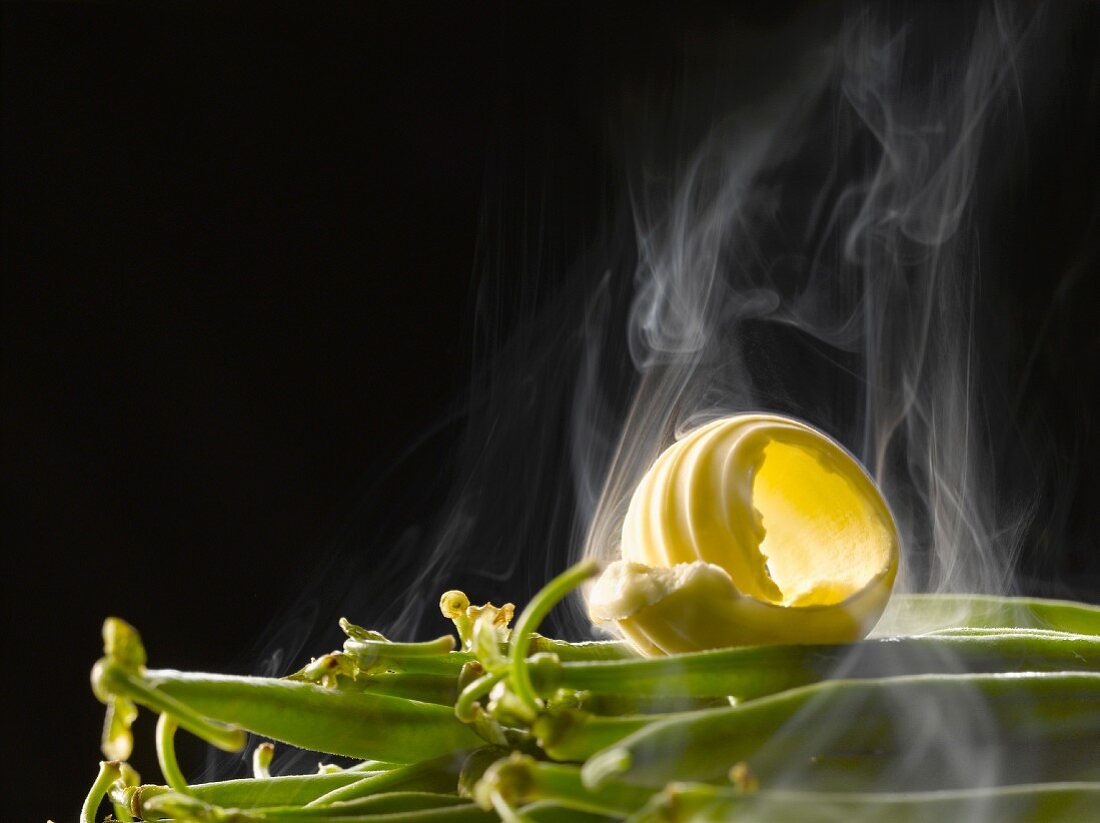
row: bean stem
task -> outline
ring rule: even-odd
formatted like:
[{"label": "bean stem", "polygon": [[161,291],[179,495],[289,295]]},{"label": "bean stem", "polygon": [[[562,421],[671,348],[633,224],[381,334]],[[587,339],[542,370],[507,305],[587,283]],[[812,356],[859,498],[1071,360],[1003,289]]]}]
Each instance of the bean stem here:
[{"label": "bean stem", "polygon": [[274,751],[274,744],[265,741],[257,745],[254,750],[252,759],[253,777],[260,780],[271,778],[270,769],[270,765],[273,759]]},{"label": "bean stem", "polygon": [[479,677],[465,687],[459,695],[455,705],[455,716],[464,723],[472,723],[476,717],[475,707],[480,699],[489,694],[493,687],[506,676],[507,672],[490,672]]},{"label": "bean stem", "polygon": [[158,718],[155,737],[158,762],[163,776],[168,786],[177,792],[186,793],[188,788],[187,782],[179,766],[175,751],[174,740],[177,724],[173,718],[167,713],[161,713]]},{"label": "bean stem", "polygon": [[99,771],[82,805],[80,823],[96,823],[96,815],[101,804],[114,782],[121,776],[120,765],[118,761],[101,761],[99,765]]},{"label": "bean stem", "polygon": [[531,634],[555,605],[582,582],[598,573],[600,565],[593,559],[589,558],[576,564],[552,580],[532,598],[518,619],[511,641],[510,657],[511,667],[510,677],[513,692],[522,704],[532,713],[539,711],[539,700],[532,685],[526,662],[531,640]]}]

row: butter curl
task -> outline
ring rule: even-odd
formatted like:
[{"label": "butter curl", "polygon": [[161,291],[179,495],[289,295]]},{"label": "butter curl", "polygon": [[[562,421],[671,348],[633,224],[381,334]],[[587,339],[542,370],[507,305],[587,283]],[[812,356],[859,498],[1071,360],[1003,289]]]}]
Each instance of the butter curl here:
[{"label": "butter curl", "polygon": [[889,598],[898,566],[899,538],[892,515],[873,481],[856,459],[833,439],[799,420],[772,414],[745,414],[715,420],[688,433],[661,454],[634,491],[622,528],[621,559],[611,564],[587,595],[591,618],[611,622],[644,654],[665,654],[728,646],[770,643],[843,643],[862,638],[875,625]]}]

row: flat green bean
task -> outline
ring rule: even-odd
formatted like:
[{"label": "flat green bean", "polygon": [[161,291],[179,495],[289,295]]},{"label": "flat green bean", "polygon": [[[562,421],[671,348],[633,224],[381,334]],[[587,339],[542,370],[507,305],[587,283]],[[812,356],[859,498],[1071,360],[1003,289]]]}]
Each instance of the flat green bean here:
[{"label": "flat green bean", "polygon": [[448,706],[453,706],[458,694],[457,675],[403,672],[362,675],[355,679],[341,677],[338,682],[341,689],[365,692]]},{"label": "flat green bean", "polygon": [[337,788],[306,805],[317,806],[335,803],[345,803],[381,793],[402,789],[412,789],[434,792],[454,791],[465,754],[449,753],[438,758],[398,767],[391,770],[363,775],[359,781]]},{"label": "flat green bean", "polygon": [[[334,790],[363,779],[365,772],[346,771],[303,775],[289,775],[258,779],[237,779],[188,785],[188,792],[203,801],[217,806],[247,809],[266,806],[285,806],[305,804]],[[169,791],[165,786],[143,785],[136,790],[144,800]],[[139,807],[143,799],[138,800]]]},{"label": "flat green bean", "polygon": [[305,749],[358,758],[402,762],[420,761],[458,750],[475,748],[483,742],[471,729],[458,721],[449,707],[358,691],[330,689],[304,682],[268,678],[186,673],[173,670],[148,670],[143,678],[152,688],[175,699],[211,719]]},{"label": "flat green bean", "polygon": [[[359,647],[350,644],[344,651],[360,661],[366,668],[377,664],[396,672],[457,676],[464,665],[476,660],[476,656],[470,652],[456,651],[438,655],[397,659],[379,658],[375,655],[359,651]],[[531,637],[529,653],[533,654],[550,652],[556,654],[561,661],[615,660],[637,658],[637,653],[624,643],[616,641],[596,641],[572,642],[552,639],[534,633]],[[502,655],[508,656],[511,646],[507,642],[500,645]]]},{"label": "flat green bean", "polygon": [[730,789],[703,785],[671,785],[631,820],[637,823],[707,823],[739,819],[799,823],[834,823],[851,820],[891,823],[939,823],[977,819],[1023,823],[1047,823],[1054,820],[1073,821],[1096,820],[1100,815],[1100,783],[1051,783],[962,790],[901,793],[841,793],[786,791],[763,791],[753,794],[739,794]]},{"label": "flat green bean", "polygon": [[[330,810],[326,816],[297,818],[308,823],[499,823],[497,816],[490,812],[486,812],[469,801],[450,806],[424,809],[374,813],[359,815],[341,815],[338,810]],[[278,819],[280,823],[292,823],[296,818],[286,817]]]},{"label": "flat green bean", "polygon": [[522,814],[524,819],[536,823],[612,823],[621,819],[617,816],[607,815],[579,810],[570,806],[552,801],[536,801],[517,810]]},{"label": "flat green bean", "polygon": [[[969,730],[969,743],[989,745],[1081,743],[1081,759],[1094,762],[1100,757],[1100,673],[1024,673],[975,675],[923,675],[871,680],[833,680],[783,692],[728,708],[685,713],[654,721],[588,759],[582,773],[589,786],[615,775],[629,782],[660,786],[672,780],[710,780],[723,777],[732,765],[747,760],[782,730],[794,729],[812,749],[786,752],[788,758],[897,750],[911,741],[896,739],[900,735],[919,737],[930,713],[963,706],[972,714],[981,713],[979,723]],[[588,724],[579,723],[562,731],[559,740],[548,740],[545,749],[556,760],[564,750],[573,759],[584,747]],[[802,710],[802,728],[787,726]]]},{"label": "flat green bean", "polygon": [[1100,635],[1100,606],[1062,600],[965,594],[895,594],[878,624],[873,631],[874,636],[915,634],[946,628],[994,628],[1007,627],[1048,629],[1077,634]]},{"label": "flat green bean", "polygon": [[557,655],[561,661],[580,661],[621,660],[637,658],[638,654],[627,644],[617,641],[593,641],[571,642],[553,639],[532,632],[529,653],[552,653]]},{"label": "flat green bean", "polygon": [[279,808],[266,808],[254,810],[253,814],[274,821],[289,821],[294,820],[311,821],[336,817],[340,818],[419,811],[465,805],[470,801],[455,794],[430,791],[386,791],[366,797],[325,806],[290,806]]},{"label": "flat green bean", "polygon": [[423,805],[404,808],[412,805],[409,798],[382,802],[375,811],[363,813],[356,812],[346,813],[337,806],[317,810],[288,808],[282,809],[243,811],[210,806],[188,795],[166,794],[150,800],[148,807],[153,820],[171,819],[179,821],[194,821],[228,823],[233,820],[242,823],[367,823],[477,823],[496,821],[495,815],[485,812],[476,805],[460,798],[455,798],[456,802],[442,805],[434,800],[424,801]]},{"label": "flat green bean", "polygon": [[878,678],[904,674],[1017,672],[1022,671],[1100,671],[1100,638],[1080,635],[1052,634],[945,635],[874,640],[850,645],[814,646],[760,646],[726,649],[655,658],[596,662],[580,662],[532,666],[532,677],[540,694],[547,697],[557,688],[642,697],[717,697],[726,695],[746,700],[809,684],[827,678]]}]

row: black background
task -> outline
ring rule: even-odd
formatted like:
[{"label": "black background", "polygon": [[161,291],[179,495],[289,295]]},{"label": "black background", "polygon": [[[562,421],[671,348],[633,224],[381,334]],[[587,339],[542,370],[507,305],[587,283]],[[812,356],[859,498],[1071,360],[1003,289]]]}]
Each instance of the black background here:
[{"label": "black background", "polygon": [[[554,295],[556,269],[591,247],[620,160],[605,124],[620,80],[667,70],[686,34],[720,20],[758,27],[779,26],[794,7],[768,4],[690,9],[485,5],[349,4],[56,3],[5,5],[3,55],[3,379],[8,707],[4,720],[5,764],[26,819],[71,820],[95,768],[101,709],[87,689],[86,673],[99,653],[98,625],[106,613],[120,613],[143,630],[155,664],[213,670],[279,669],[332,643],[322,583],[344,607],[356,577],[407,549],[426,502],[452,486],[478,352],[493,348]],[[1097,594],[1095,407],[1100,350],[1094,294],[1097,217],[1095,15],[1082,15],[1046,124],[1035,124],[1014,204],[1003,216],[1018,253],[1000,275],[999,304],[1019,336],[1006,357],[1013,368],[1034,368],[1023,413],[1039,417],[1065,463],[1057,532],[1023,561],[1034,590],[1054,581],[1084,596]],[[518,600],[545,568],[509,565],[493,586]],[[550,237],[517,240],[518,253],[492,245],[537,225]],[[546,253],[538,271],[508,267],[541,247]],[[395,597],[411,572],[389,565]],[[485,292],[486,271],[506,282]]]}]

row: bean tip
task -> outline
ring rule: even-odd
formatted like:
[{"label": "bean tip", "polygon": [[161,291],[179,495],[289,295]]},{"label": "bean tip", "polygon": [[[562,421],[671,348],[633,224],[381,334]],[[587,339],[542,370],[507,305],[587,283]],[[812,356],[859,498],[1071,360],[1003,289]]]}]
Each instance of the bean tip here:
[{"label": "bean tip", "polygon": [[582,783],[590,790],[596,790],[600,788],[611,778],[628,770],[631,765],[631,755],[628,749],[622,748],[611,748],[598,753],[589,758],[581,770]]}]

